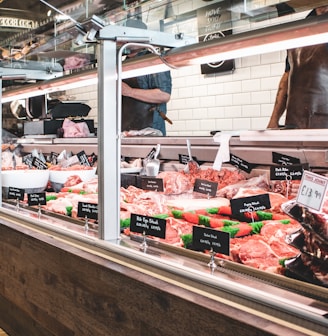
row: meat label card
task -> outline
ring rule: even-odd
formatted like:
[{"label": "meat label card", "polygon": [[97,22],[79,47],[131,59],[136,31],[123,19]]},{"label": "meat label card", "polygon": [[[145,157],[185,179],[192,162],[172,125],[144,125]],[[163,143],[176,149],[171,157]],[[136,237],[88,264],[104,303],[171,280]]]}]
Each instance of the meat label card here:
[{"label": "meat label card", "polygon": [[141,187],[143,190],[160,191],[164,191],[163,180],[164,179],[143,177],[141,180]]},{"label": "meat label card", "polygon": [[78,202],[78,211],[77,216],[83,218],[87,218],[97,220],[98,218],[98,205],[93,203]]},{"label": "meat label card", "polygon": [[8,199],[16,199],[23,201],[24,199],[25,189],[16,188],[12,187],[9,187],[8,190]]},{"label": "meat label card", "polygon": [[44,193],[29,193],[28,196],[28,204],[29,206],[42,205],[46,205],[46,194]]},{"label": "meat label card", "polygon": [[33,157],[32,164],[32,165],[38,169],[43,170],[49,169],[48,168],[47,164],[38,158],[37,157]]},{"label": "meat label card", "polygon": [[272,162],[281,165],[295,165],[300,164],[300,159],[298,158],[293,157],[275,152],[272,152]]},{"label": "meat label card", "polygon": [[220,253],[226,255],[230,255],[230,234],[226,232],[221,231],[194,225],[193,228],[193,246],[198,250],[211,250],[211,249],[215,252]]},{"label": "meat label card", "polygon": [[[179,158],[179,163],[183,164],[187,164],[189,160],[190,160],[189,155],[185,154],[178,154]],[[192,156],[192,159],[197,162],[198,162],[196,157],[194,156]]]},{"label": "meat label card", "polygon": [[78,159],[81,164],[81,165],[90,166],[90,164],[87,156],[85,152],[86,151],[82,151],[78,153],[75,155],[79,158]]},{"label": "meat label card", "polygon": [[165,239],[166,233],[166,220],[164,219],[153,217],[141,215],[133,214],[131,214],[130,227],[130,231],[152,236]]},{"label": "meat label card", "polygon": [[317,211],[321,211],[324,201],[327,190],[328,182],[327,178],[317,174],[308,171],[304,171],[296,199],[296,202],[304,206],[308,207]]},{"label": "meat label card", "polygon": [[301,180],[303,175],[304,167],[301,165],[283,165],[281,166],[274,166],[270,167],[270,179],[273,180]]},{"label": "meat label card", "polygon": [[232,208],[232,213],[236,215],[240,215],[248,212],[252,212],[261,210],[270,209],[271,207],[270,199],[268,194],[261,194],[259,195],[246,197],[233,199],[230,200],[231,210]]},{"label": "meat label card", "polygon": [[193,191],[208,195],[213,197],[216,196],[217,188],[218,188],[218,184],[219,183],[206,180],[196,179],[195,182]]},{"label": "meat label card", "polygon": [[252,164],[242,159],[235,155],[230,153],[230,159],[229,163],[234,166],[248,173],[250,173],[252,170],[256,165],[254,164]]}]

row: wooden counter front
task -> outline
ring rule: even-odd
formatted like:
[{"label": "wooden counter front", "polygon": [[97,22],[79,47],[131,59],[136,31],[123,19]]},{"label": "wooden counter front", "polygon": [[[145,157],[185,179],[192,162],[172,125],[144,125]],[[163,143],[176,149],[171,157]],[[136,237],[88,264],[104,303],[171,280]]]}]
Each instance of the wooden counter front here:
[{"label": "wooden counter front", "polygon": [[138,335],[142,336],[199,335],[214,336],[291,335],[304,335],[304,334],[263,318],[261,314],[255,315],[189,290],[173,282],[166,282],[164,276],[140,271],[124,263],[81,248],[76,244],[50,233],[40,231],[0,218],[0,256],[1,260],[0,273],[0,326],[12,336],[18,335],[27,336],[49,336],[53,335],[64,336],[77,335],[102,336],[117,336]]}]

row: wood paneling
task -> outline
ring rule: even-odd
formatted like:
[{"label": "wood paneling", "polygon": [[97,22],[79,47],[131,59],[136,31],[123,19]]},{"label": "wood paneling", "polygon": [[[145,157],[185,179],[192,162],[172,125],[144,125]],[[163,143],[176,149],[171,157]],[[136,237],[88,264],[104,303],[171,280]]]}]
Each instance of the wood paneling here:
[{"label": "wood paneling", "polygon": [[62,336],[78,335],[99,336],[124,336],[128,335],[143,336],[197,335],[216,336],[290,335],[301,335],[267,320],[189,291],[180,287],[83,250],[51,235],[34,231],[12,223],[0,224],[0,257],[2,261],[0,265],[0,324],[12,336],[20,335],[27,336],[57,335]]}]

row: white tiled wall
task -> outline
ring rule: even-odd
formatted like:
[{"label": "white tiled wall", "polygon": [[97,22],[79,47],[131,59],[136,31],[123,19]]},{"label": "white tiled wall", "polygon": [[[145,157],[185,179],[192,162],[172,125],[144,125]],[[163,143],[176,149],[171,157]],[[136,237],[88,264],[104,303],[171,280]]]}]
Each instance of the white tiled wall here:
[{"label": "white tiled wall", "polygon": [[168,105],[168,114],[174,125],[167,125],[168,135],[192,135],[196,136],[209,135],[210,130],[223,130],[262,129],[266,127],[273,108],[279,81],[284,69],[285,51],[249,57],[235,60],[236,69],[232,74],[218,75],[202,75],[199,66],[172,71],[173,85],[172,98]]},{"label": "white tiled wall", "polygon": [[[207,136],[211,130],[252,130],[265,128],[271,114],[280,78],[284,70],[285,51],[253,56],[235,60],[235,69],[233,73],[221,75],[201,75],[200,66],[193,66],[171,71],[173,83],[173,89],[171,99],[168,105],[168,116],[173,121],[173,125],[167,124],[167,134],[173,136],[191,135],[196,136]],[[84,87],[67,92],[78,100],[86,101],[91,107],[89,117],[94,118],[97,125],[97,86]]]},{"label": "white tiled wall", "polygon": [[[168,104],[168,117],[173,121],[173,125],[167,124],[167,134],[173,136],[192,135],[207,136],[211,130],[249,130],[264,129],[268,123],[273,107],[279,82],[284,70],[286,51],[276,52],[235,59],[235,69],[233,73],[221,75],[217,74],[205,76],[201,74],[200,66],[194,66],[171,71],[173,82],[173,88],[171,100]],[[92,109],[89,116],[95,119],[97,125],[97,90],[96,86],[72,90],[69,94],[75,96],[76,100],[87,100]],[[182,0],[173,3],[173,14],[182,14],[204,6],[204,2],[200,0]],[[195,18],[167,27],[168,32],[176,33],[175,29],[188,32],[188,35],[197,35],[197,22]],[[264,22],[244,22],[238,15],[238,11],[231,12],[239,17],[234,22],[238,23],[233,28],[235,33],[245,30],[261,28]],[[267,21],[268,26],[303,18],[307,13],[292,13],[293,19],[288,15],[281,17],[274,17]],[[255,8],[271,4],[272,0],[248,2]],[[157,18],[162,18],[163,14],[159,10],[152,17],[155,23]],[[147,14],[149,9],[145,8]]]}]

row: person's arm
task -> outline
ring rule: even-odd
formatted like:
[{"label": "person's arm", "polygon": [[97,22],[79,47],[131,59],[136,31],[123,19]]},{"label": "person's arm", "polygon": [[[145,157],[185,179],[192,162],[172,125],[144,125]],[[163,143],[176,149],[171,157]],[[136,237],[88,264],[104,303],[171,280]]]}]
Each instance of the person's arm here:
[{"label": "person's arm", "polygon": [[163,103],[167,103],[170,99],[170,94],[161,90],[158,88],[152,89],[148,89],[132,88],[127,84],[124,82],[122,82],[122,95],[125,96],[133,98],[144,102],[158,104]]},{"label": "person's arm", "polygon": [[288,83],[289,71],[286,71],[283,75],[279,83],[278,90],[276,97],[274,108],[269,122],[267,126],[267,128],[278,128],[279,124],[279,121],[285,110],[287,101]]}]

